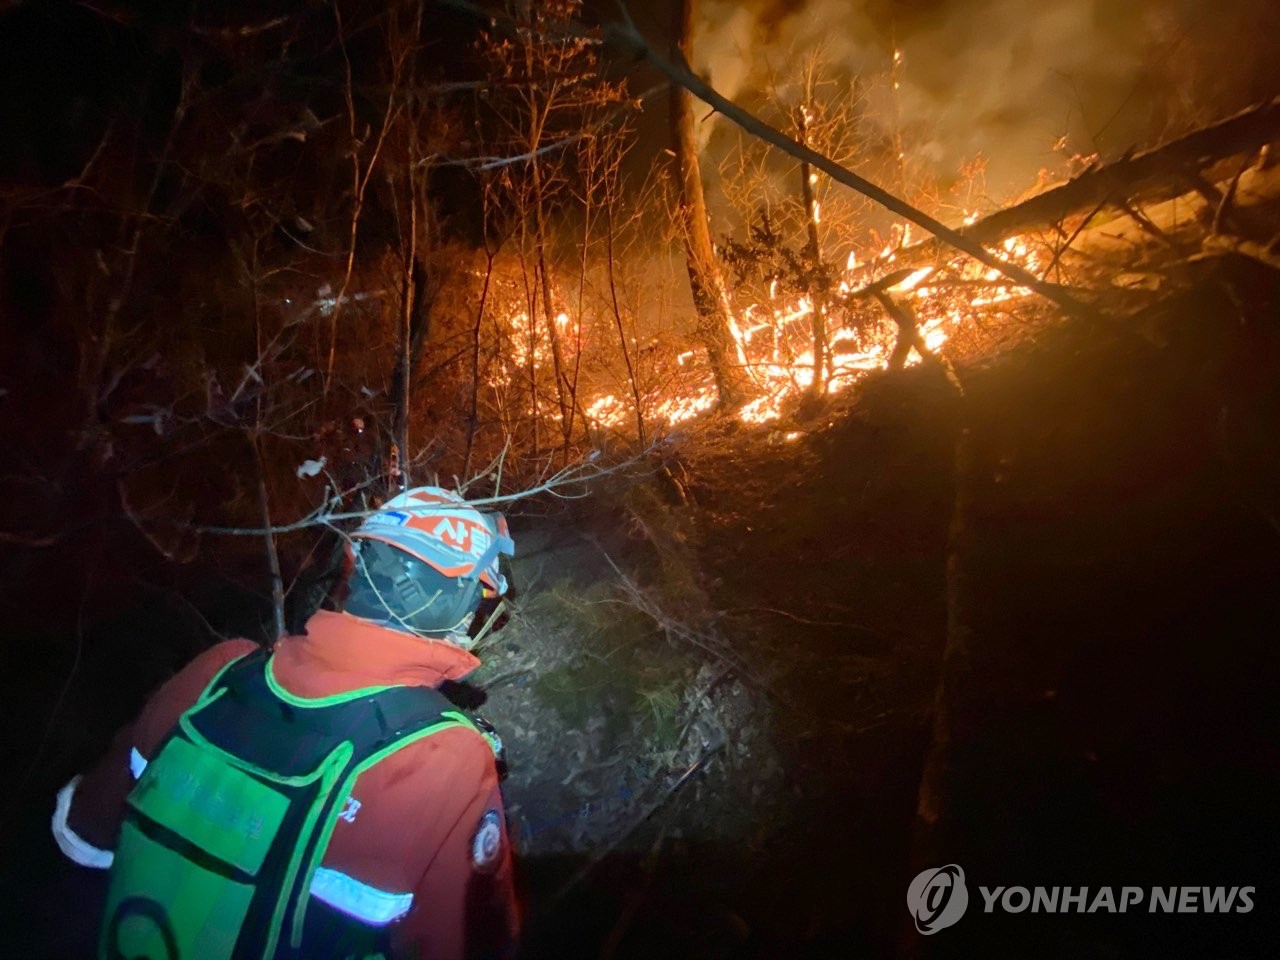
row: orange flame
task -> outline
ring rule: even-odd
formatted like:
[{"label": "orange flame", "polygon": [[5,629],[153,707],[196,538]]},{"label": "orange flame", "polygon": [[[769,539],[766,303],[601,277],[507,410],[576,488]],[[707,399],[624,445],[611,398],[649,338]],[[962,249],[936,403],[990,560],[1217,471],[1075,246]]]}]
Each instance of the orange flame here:
[{"label": "orange flame", "polygon": [[[773,279],[764,302],[748,304],[730,316],[729,335],[752,397],[736,414],[743,423],[760,424],[776,420],[814,384],[814,353],[810,322],[816,308],[808,296],[780,302],[778,279]],[[949,261],[917,268],[888,291],[895,297],[911,302],[926,349],[931,352],[945,348],[955,331],[978,314],[1024,298],[1031,292],[1010,282],[998,272],[958,254]],[[868,373],[885,368],[898,333],[887,317],[870,329],[842,327],[828,309],[822,392],[832,396],[846,390]],[[670,373],[655,377],[665,384],[640,397],[645,422],[674,426],[711,411],[717,397],[710,375],[695,362],[701,351],[689,349],[669,355]],[[877,256],[863,264],[856,250],[850,250],[836,288],[841,296],[852,295],[892,267],[900,251],[911,243],[911,225],[895,225]],[[513,310],[504,322],[511,368],[548,370],[551,360],[549,343],[524,310]],[[583,399],[587,419],[602,427],[627,429],[635,416],[634,397],[604,391]],[[1026,237],[1016,236],[1003,241],[996,250],[1004,258],[1037,275],[1043,268],[1042,255]],[[564,310],[553,319],[557,329],[590,330],[590,324]],[[519,374],[498,372],[494,378],[508,387]],[[964,224],[973,223],[978,214],[964,211]],[[913,353],[906,363],[919,363],[921,358]],[[794,441],[800,434],[792,432],[785,439]]]}]

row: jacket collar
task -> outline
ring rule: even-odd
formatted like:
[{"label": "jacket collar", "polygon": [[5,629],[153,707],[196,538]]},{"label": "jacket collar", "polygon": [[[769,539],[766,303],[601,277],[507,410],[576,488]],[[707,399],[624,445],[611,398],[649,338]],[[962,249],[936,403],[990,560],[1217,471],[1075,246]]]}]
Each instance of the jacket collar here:
[{"label": "jacket collar", "polygon": [[345,613],[319,611],[307,622],[305,635],[284,637],[275,647],[274,657],[277,676],[293,694],[306,697],[327,696],[360,688],[386,685],[435,686],[446,680],[458,680],[475,670],[481,663],[474,655],[449,643],[415,637]]}]

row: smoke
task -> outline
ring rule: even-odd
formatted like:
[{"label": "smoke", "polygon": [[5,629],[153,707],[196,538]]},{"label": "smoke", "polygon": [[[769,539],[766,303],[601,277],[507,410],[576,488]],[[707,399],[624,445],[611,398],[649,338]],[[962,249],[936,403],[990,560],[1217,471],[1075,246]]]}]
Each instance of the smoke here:
[{"label": "smoke", "polygon": [[[1280,14],[1269,0],[1222,0],[1214,5],[1182,0],[763,0],[754,3],[702,0],[696,6],[695,63],[725,95],[759,110],[771,88],[786,96],[803,56],[820,48],[832,78],[860,80],[866,113],[859,121],[888,141],[899,135],[910,160],[945,185],[965,162],[980,154],[987,159],[986,185],[996,202],[1033,185],[1042,169],[1060,174],[1070,153],[1113,156],[1273,94],[1280,88],[1280,70],[1267,49],[1280,24]],[[707,121],[701,131],[712,162],[733,142],[723,122]],[[892,75],[894,51],[901,51],[901,61]]]}]

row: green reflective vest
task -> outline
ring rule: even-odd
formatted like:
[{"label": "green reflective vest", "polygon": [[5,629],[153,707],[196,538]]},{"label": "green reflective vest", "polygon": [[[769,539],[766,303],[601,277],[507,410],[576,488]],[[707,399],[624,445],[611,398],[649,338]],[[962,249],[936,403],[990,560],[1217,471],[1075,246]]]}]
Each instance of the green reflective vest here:
[{"label": "green reflective vest", "polygon": [[217,675],[160,746],[129,795],[113,865],[99,949],[99,960],[272,960],[276,958],[367,958],[381,954],[386,928],[354,921],[308,898],[312,880],[356,777],[392,752],[444,729],[473,725],[437,691],[423,687],[370,688],[323,699],[296,698],[275,683],[266,651],[235,660]]}]

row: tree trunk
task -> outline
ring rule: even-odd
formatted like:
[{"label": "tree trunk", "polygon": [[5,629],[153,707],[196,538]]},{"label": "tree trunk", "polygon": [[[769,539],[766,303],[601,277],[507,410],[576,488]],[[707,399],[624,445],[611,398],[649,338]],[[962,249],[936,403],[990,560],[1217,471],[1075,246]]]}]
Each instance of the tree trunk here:
[{"label": "tree trunk", "polygon": [[[731,312],[711,241],[695,136],[692,95],[682,87],[673,84],[671,93],[670,120],[672,143],[675,159],[679,211],[686,252],[688,273],[697,320],[696,333],[706,349],[721,407],[734,410],[745,401],[741,369],[735,362],[735,346],[731,331]],[[672,51],[683,61],[689,60],[692,26],[692,0],[678,0],[673,9]]]},{"label": "tree trunk", "polygon": [[536,460],[540,452],[541,405],[538,388],[536,355],[538,298],[536,290],[537,276],[531,277],[528,253],[528,234],[526,218],[522,216],[519,221],[520,237],[520,258],[521,278],[528,321],[526,334],[527,340],[527,370],[531,416],[530,425],[532,432],[532,455]]},{"label": "tree trunk", "polygon": [[482,325],[493,273],[496,251],[490,249],[486,243],[486,270],[472,333],[471,385],[466,449],[462,471],[460,475],[464,482],[470,481],[470,471],[475,437],[478,425],[478,398],[480,386],[480,358]]},{"label": "tree trunk", "polygon": [[[954,749],[965,737],[972,722],[973,676],[972,654],[973,634],[973,593],[970,571],[974,534],[976,486],[979,466],[971,403],[954,367],[942,357],[937,364],[954,392],[953,499],[946,546],[945,567],[946,632],[929,722],[929,740],[924,752],[911,833],[908,872],[911,876],[945,861],[949,806],[953,800],[952,766]],[[904,922],[900,955],[911,958],[929,955],[918,932]]]},{"label": "tree trunk", "polygon": [[[804,206],[808,240],[806,251],[810,276],[809,291],[812,308],[811,321],[813,364],[813,380],[808,392],[812,397],[820,397],[825,391],[826,329],[825,318],[825,292],[823,288],[821,250],[818,229],[818,209],[812,187],[813,172],[807,161],[801,161],[800,167],[802,200]],[[808,145],[807,134],[808,115],[805,107],[801,105],[796,112],[800,144]]]},{"label": "tree trunk", "polygon": [[402,301],[401,339],[390,393],[394,410],[393,435],[399,454],[400,486],[407,484],[409,406],[411,402],[413,375],[430,328],[430,310],[431,300],[427,273],[421,263],[415,262],[411,266],[406,263],[405,280],[406,289]]},{"label": "tree trunk", "polygon": [[[408,409],[410,397],[413,327],[417,305],[422,293],[421,270],[417,261],[417,195],[414,189],[413,171],[409,171],[408,183],[409,225],[407,243],[403,239],[402,290],[400,325],[400,342],[392,379],[391,398],[393,402],[393,437],[398,453],[394,469],[401,470],[399,465],[407,455]],[[395,478],[389,478],[393,484]]]},{"label": "tree trunk", "polygon": [[606,256],[607,274],[612,311],[619,337],[620,348],[625,362],[631,391],[638,438],[641,447],[645,447],[646,439],[642,401],[635,368],[630,354],[618,299],[615,274],[613,209],[611,202],[606,205]]},{"label": "tree trunk", "polygon": [[272,606],[272,644],[286,634],[284,609],[285,599],[282,575],[274,531],[272,527],[264,457],[262,452],[260,435],[255,431],[246,432],[245,437],[251,447],[257,469],[257,493],[264,534],[264,543],[271,588]]},{"label": "tree trunk", "polygon": [[572,432],[573,404],[568,388],[562,345],[557,324],[551,288],[551,280],[546,257],[546,231],[541,176],[536,158],[531,164],[534,193],[534,235],[536,266],[542,299],[542,304],[552,355],[556,395],[561,424],[561,431],[567,445]]}]

